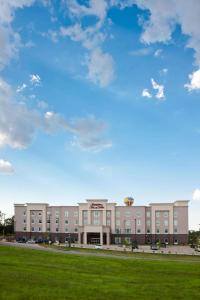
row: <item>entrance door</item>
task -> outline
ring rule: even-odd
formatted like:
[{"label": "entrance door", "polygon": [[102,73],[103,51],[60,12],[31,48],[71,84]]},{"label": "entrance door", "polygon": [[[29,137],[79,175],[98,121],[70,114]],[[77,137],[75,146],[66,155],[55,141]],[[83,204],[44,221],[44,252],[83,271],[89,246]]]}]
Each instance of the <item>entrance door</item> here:
[{"label": "entrance door", "polygon": [[87,243],[90,244],[100,244],[100,233],[96,232],[97,233],[87,233]]},{"label": "entrance door", "polygon": [[91,238],[91,244],[100,244],[100,238]]}]

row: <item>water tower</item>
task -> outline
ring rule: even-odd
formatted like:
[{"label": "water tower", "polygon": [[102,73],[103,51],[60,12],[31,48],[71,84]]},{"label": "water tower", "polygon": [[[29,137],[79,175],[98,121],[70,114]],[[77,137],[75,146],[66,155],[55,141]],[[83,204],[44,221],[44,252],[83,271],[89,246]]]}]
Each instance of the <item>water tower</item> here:
[{"label": "water tower", "polygon": [[124,200],[124,204],[127,206],[132,206],[134,202],[134,199],[131,197],[125,197]]}]

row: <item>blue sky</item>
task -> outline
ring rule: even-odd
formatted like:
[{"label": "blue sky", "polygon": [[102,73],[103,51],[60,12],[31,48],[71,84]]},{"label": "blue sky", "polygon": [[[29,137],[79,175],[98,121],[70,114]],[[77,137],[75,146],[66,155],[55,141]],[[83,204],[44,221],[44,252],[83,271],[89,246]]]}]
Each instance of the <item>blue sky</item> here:
[{"label": "blue sky", "polygon": [[89,198],[107,198],[120,204],[125,196],[134,196],[136,205],[142,205],[151,202],[169,202],[182,199],[190,199],[190,228],[197,229],[200,222],[199,216],[200,208],[200,120],[199,116],[200,106],[200,4],[198,0],[188,1],[104,0],[77,1],[73,0],[52,1],[44,0],[2,0],[0,14],[0,186],[0,210],[6,212],[7,216],[13,214],[13,203],[39,201],[57,205],[71,205]]}]

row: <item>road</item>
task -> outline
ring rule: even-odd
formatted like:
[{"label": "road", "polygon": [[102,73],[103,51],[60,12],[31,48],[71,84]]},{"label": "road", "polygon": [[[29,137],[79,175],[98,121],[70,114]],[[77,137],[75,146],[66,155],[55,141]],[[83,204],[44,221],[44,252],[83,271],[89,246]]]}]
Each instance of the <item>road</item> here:
[{"label": "road", "polygon": [[48,247],[44,247],[37,244],[28,244],[12,242],[4,242],[0,241],[0,245],[2,245],[21,248],[30,249],[49,252],[60,253],[67,255],[75,255],[88,256],[99,257],[112,258],[130,260],[135,260],[166,261],[173,261],[191,263],[200,263],[200,257],[199,255],[195,255],[195,259],[191,259],[191,256],[178,257],[180,255],[177,255],[177,259],[174,256],[172,257],[169,256],[167,259],[168,254],[164,254],[162,258],[161,255],[157,256],[157,254],[148,255],[144,254],[137,255],[137,253],[129,255],[121,254],[117,255],[109,253],[101,252],[101,250],[96,251],[89,251],[75,250],[70,250],[64,251],[66,250],[52,248]]}]

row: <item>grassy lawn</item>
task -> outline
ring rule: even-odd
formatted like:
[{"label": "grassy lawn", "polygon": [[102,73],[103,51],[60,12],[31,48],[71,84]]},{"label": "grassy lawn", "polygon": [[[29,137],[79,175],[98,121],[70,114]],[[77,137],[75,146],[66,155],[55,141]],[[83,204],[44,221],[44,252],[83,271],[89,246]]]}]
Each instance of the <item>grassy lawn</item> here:
[{"label": "grassy lawn", "polygon": [[0,300],[18,299],[20,300],[39,299],[100,299],[104,300],[111,299],[169,299],[200,299],[200,262],[194,260],[190,262],[183,261],[169,261],[165,258],[164,260],[141,260],[99,257],[90,256],[69,255],[61,253],[54,253],[37,250],[26,249],[4,246],[0,246]]}]

